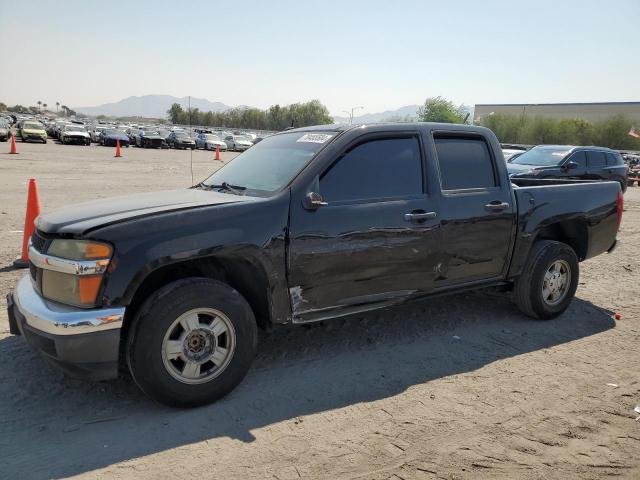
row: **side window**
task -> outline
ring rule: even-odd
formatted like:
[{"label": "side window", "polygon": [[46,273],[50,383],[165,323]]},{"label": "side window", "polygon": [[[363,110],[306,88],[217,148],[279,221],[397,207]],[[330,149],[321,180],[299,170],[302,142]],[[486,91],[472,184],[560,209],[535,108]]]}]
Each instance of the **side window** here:
[{"label": "side window", "polygon": [[323,174],[320,180],[320,193],[326,201],[362,200],[395,197],[419,194],[423,193],[422,163],[419,142],[417,136],[407,138],[393,138],[372,140],[358,145],[347,152]]},{"label": "side window", "polygon": [[624,162],[619,154],[611,153],[606,153],[607,160],[606,164],[608,165],[606,166],[618,166],[623,164]]},{"label": "side window", "polygon": [[434,139],[440,171],[442,190],[452,190],[495,187],[497,184],[492,157],[488,145],[484,139],[476,136],[461,136],[441,135],[435,134]]},{"label": "side window", "polygon": [[588,168],[603,168],[606,164],[605,152],[589,151],[587,153]]},{"label": "side window", "polygon": [[585,169],[587,164],[586,155],[584,151],[579,151],[574,153],[569,157],[568,161],[572,161],[578,164],[580,169]]}]

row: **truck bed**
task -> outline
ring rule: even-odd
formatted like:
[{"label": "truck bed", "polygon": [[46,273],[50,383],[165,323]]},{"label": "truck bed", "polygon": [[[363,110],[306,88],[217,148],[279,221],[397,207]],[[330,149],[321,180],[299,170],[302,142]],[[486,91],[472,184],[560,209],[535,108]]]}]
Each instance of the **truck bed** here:
[{"label": "truck bed", "polygon": [[527,186],[519,186],[524,179],[519,179],[513,190],[518,209],[517,236],[509,276],[514,277],[520,273],[532,244],[538,238],[544,238],[548,233],[560,234],[575,249],[580,261],[587,259],[610,250],[615,244],[618,227],[618,194],[622,191],[618,182],[555,180],[526,180]]}]

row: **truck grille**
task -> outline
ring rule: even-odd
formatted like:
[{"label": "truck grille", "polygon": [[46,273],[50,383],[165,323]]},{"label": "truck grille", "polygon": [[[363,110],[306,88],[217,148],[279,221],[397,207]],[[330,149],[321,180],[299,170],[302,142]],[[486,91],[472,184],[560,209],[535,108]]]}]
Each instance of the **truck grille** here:
[{"label": "truck grille", "polygon": [[47,245],[47,240],[43,237],[36,231],[35,230],[31,237],[31,241],[32,245],[37,251],[41,253],[45,253]]}]

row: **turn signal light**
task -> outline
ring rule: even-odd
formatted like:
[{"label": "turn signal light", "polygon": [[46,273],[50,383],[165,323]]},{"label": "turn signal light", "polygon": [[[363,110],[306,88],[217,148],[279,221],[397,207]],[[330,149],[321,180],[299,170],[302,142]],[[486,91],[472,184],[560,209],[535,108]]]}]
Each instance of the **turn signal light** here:
[{"label": "turn signal light", "polygon": [[95,303],[97,296],[99,290],[101,285],[102,279],[101,275],[97,276],[86,276],[78,278],[79,294],[79,299],[82,304],[91,304]]},{"label": "turn signal light", "polygon": [[108,245],[100,243],[87,243],[85,247],[85,259],[100,259],[109,258],[111,255],[111,247]]}]

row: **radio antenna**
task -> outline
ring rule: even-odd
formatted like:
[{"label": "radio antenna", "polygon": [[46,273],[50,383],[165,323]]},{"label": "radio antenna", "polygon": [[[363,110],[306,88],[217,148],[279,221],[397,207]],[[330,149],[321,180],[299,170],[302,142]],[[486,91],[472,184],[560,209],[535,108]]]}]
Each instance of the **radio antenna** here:
[{"label": "radio antenna", "polygon": [[[193,162],[193,149],[190,149],[190,162],[191,182],[191,186],[195,185],[194,184]],[[191,113],[190,96],[188,98],[189,126],[189,137],[192,137],[191,116]]]}]

